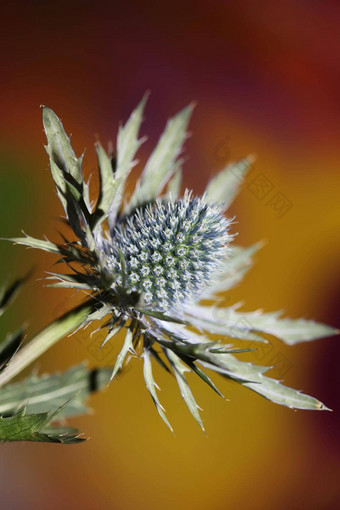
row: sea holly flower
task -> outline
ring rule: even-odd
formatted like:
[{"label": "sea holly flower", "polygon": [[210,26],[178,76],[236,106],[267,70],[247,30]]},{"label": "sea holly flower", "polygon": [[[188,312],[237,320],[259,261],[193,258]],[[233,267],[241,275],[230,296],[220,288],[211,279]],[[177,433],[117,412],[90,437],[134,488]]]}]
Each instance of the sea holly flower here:
[{"label": "sea holly flower", "polygon": [[[151,360],[157,361],[164,369],[174,373],[181,393],[193,416],[203,428],[198,408],[185,376],[186,371],[193,371],[216,392],[222,394],[204,370],[214,371],[256,392],[274,402],[292,408],[323,410],[327,408],[317,400],[264,375],[270,367],[254,365],[236,357],[252,349],[229,345],[236,341],[266,342],[266,335],[272,335],[289,345],[331,335],[336,332],[332,327],[312,321],[283,319],[280,313],[241,312],[236,305],[225,308],[218,307],[218,294],[227,291],[242,280],[251,263],[251,257],[260,248],[260,243],[244,248],[233,246],[230,230],[232,221],[224,216],[252,162],[251,156],[230,164],[209,182],[202,197],[196,197],[191,190],[180,195],[182,160],[180,156],[193,106],[185,108],[169,121],[156,147],[148,160],[130,198],[124,192],[126,181],[136,161],[135,155],[143,140],[138,137],[145,103],[145,97],[124,126],[119,129],[115,154],[106,152],[100,144],[96,145],[100,179],[100,193],[94,205],[90,200],[89,186],[83,178],[82,157],[76,157],[59,118],[47,107],[42,108],[51,171],[67,222],[73,232],[73,238],[58,244],[29,237],[11,239],[16,243],[58,254],[60,260],[70,267],[69,273],[54,273],[49,277],[58,280],[52,285],[83,290],[92,296],[84,303],[88,315],[77,314],[78,320],[72,323],[73,329],[98,319],[107,330],[106,343],[121,329],[126,329],[125,340],[112,371],[112,379],[132,356],[142,358],[146,385],[163,420],[171,428],[157,394]],[[211,341],[209,334],[218,335],[218,340]],[[203,304],[208,300],[213,301],[213,305]],[[227,338],[228,344],[221,343]]]}]

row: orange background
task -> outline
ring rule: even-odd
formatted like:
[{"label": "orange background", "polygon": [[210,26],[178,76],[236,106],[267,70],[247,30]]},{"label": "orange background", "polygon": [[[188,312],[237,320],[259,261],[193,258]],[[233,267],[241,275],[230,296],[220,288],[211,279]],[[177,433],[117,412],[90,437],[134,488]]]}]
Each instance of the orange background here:
[{"label": "orange background", "polygon": [[[256,258],[256,265],[243,284],[230,293],[230,302],[244,300],[249,310],[261,307],[267,311],[284,308],[289,316],[313,318],[338,326],[340,189],[339,164],[339,81],[340,3],[329,1],[252,1],[92,2],[11,2],[3,10],[1,36],[1,67],[3,74],[1,91],[0,184],[0,237],[20,235],[21,229],[37,237],[45,235],[56,240],[57,217],[61,212],[47,167],[39,105],[47,104],[61,117],[78,154],[87,146],[85,173],[95,172],[94,138],[99,135],[103,143],[115,137],[119,121],[124,121],[147,89],[151,91],[142,132],[150,136],[139,157],[144,161],[169,116],[193,100],[198,103],[191,124],[192,136],[186,144],[185,185],[201,193],[209,177],[228,161],[251,152],[259,157],[232,209],[237,218],[238,243],[247,245],[261,238],[269,241]],[[174,438],[160,420],[143,383],[139,359],[103,393],[91,399],[94,414],[71,421],[92,437],[85,445],[73,446],[23,444],[1,445],[0,468],[1,508],[12,509],[175,509],[339,509],[339,338],[290,347],[275,343],[276,352],[286,357],[291,367],[284,376],[286,383],[318,397],[335,411],[331,413],[295,412],[275,405],[242,388],[222,380],[219,385],[230,400],[226,403],[192,377],[192,387],[203,412],[208,438],[204,437],[187,410],[172,379],[156,370],[157,379],[163,389],[160,395],[177,434]],[[54,257],[4,243],[0,244],[0,276],[21,274],[34,264],[36,273],[1,326],[2,330],[28,318],[31,334],[78,301],[70,292],[44,288],[40,279],[53,266]],[[100,362],[89,338],[81,334],[61,342],[35,364],[40,371],[62,370],[86,358],[93,366]],[[272,191],[260,201],[252,192],[252,180],[262,173]],[[292,207],[279,219],[270,199],[281,192]]]}]

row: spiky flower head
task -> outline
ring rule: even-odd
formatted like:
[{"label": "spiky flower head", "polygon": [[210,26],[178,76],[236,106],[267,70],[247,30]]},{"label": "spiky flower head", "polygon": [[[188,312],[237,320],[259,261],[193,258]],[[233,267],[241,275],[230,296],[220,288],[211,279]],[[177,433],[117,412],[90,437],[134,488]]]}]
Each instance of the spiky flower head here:
[{"label": "spiky flower head", "polygon": [[[106,151],[97,143],[100,184],[100,193],[94,206],[90,200],[89,185],[84,181],[81,158],[76,157],[59,119],[49,108],[43,107],[43,120],[48,142],[46,149],[49,156],[52,175],[69,225],[78,239],[58,244],[29,237],[15,238],[15,242],[59,254],[59,260],[67,263],[72,273],[54,274],[50,277],[59,280],[54,286],[81,289],[92,296],[89,301],[92,311],[82,325],[106,318],[101,327],[108,330],[104,342],[109,341],[121,328],[126,330],[125,340],[112,371],[112,378],[131,357],[143,358],[145,383],[163,420],[170,426],[158,398],[152,372],[151,358],[175,375],[182,395],[192,414],[203,428],[199,411],[185,376],[186,371],[193,371],[215,391],[222,395],[203,369],[212,370],[247,387],[278,404],[300,409],[327,409],[318,400],[287,387],[263,374],[269,369],[242,361],[233,355],[250,351],[260,342],[266,342],[266,335],[273,335],[289,345],[333,334],[335,329],[310,321],[281,318],[280,313],[242,312],[235,306],[217,307],[219,293],[227,291],[241,280],[251,263],[251,257],[261,244],[245,248],[230,246],[229,221],[224,216],[253,160],[249,157],[227,166],[209,182],[202,197],[195,197],[187,190],[181,199],[180,190],[182,161],[180,156],[192,107],[187,107],[169,121],[156,147],[149,158],[130,198],[124,195],[125,182],[135,162],[135,155],[143,139],[138,138],[146,98],[144,98],[125,125],[119,129],[115,154]],[[247,341],[245,348],[220,343],[226,337],[231,341]],[[200,302],[211,299],[216,304],[208,306]],[[221,340],[213,341],[208,337],[209,332]]]},{"label": "spiky flower head", "polygon": [[230,239],[228,232],[229,223],[221,213],[221,207],[207,203],[204,199],[192,197],[190,192],[186,192],[183,198],[174,202],[157,200],[143,208],[138,209],[132,214],[123,219],[112,232],[110,239],[103,241],[103,248],[106,255],[106,268],[117,276],[112,286],[122,286],[130,293],[137,293],[144,300],[145,304],[155,310],[171,312],[178,311],[185,303],[197,301],[203,290],[209,285],[227,257],[228,244]]}]

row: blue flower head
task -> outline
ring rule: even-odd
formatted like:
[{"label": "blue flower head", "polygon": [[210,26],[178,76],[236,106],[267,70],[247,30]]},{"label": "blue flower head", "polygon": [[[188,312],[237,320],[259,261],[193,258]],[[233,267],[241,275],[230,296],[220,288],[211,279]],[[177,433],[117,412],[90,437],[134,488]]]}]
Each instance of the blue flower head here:
[{"label": "blue flower head", "polygon": [[107,271],[117,275],[112,287],[120,286],[126,289],[127,293],[138,293],[146,306],[159,311],[178,312],[185,303],[197,301],[204,288],[208,287],[217,271],[221,268],[226,259],[230,237],[228,233],[229,221],[225,219],[219,206],[210,204],[203,199],[196,197],[192,199],[191,192],[186,192],[183,198],[176,201],[162,201],[158,199],[153,203],[138,209],[124,219],[113,229],[108,239],[103,240],[102,244],[106,262]]}]

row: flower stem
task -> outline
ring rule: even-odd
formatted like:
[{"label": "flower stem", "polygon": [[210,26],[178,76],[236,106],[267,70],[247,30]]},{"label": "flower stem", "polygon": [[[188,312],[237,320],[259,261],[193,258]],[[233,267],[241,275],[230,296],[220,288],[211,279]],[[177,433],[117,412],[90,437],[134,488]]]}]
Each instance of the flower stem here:
[{"label": "flower stem", "polygon": [[9,364],[0,374],[0,387],[8,382],[31,363],[61,339],[81,325],[86,318],[93,310],[93,300],[87,300],[87,301],[61,316],[42,330],[29,341],[12,359]]}]

